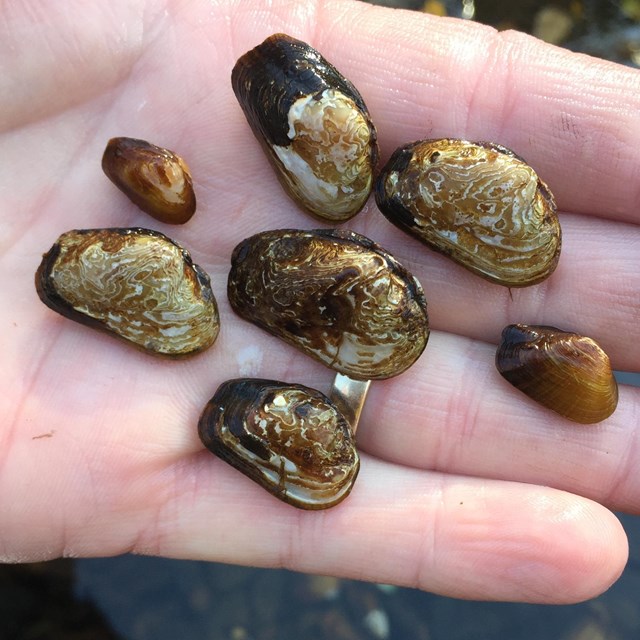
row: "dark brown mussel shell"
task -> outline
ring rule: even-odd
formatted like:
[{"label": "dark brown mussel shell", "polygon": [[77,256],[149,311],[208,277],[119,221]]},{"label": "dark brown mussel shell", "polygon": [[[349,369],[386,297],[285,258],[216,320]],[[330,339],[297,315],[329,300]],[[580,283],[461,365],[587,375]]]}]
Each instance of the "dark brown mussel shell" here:
[{"label": "dark brown mussel shell", "polygon": [[196,200],[189,168],[183,159],[172,151],[152,144],[144,140],[117,136],[109,141],[102,157],[102,168],[107,176],[130,200],[144,211],[159,221],[170,224],[182,224],[187,222],[196,211]]},{"label": "dark brown mussel shell", "polygon": [[215,341],[220,328],[216,301],[211,288],[209,276],[195,263],[185,249],[159,232],[138,228],[108,228],[100,229],[73,230],[62,234],[43,258],[35,277],[36,290],[41,300],[54,311],[81,324],[107,332],[151,353],[175,357],[191,355],[206,349]]},{"label": "dark brown mussel shell", "polygon": [[321,230],[305,231],[288,229],[260,233],[241,242],[233,251],[227,291],[232,308],[242,317],[301,350],[331,368],[352,378],[363,380],[387,378],[397,375],[412,365],[425,348],[429,334],[426,303],[420,283],[386,251],[364,236],[345,230]]},{"label": "dark brown mussel shell", "polygon": [[612,371],[608,356],[594,340],[571,332],[563,331],[554,327],[513,324],[503,329],[501,342],[496,353],[496,367],[503,377],[534,400],[573,421],[585,424],[597,423],[609,417],[616,409],[618,398],[618,387]]},{"label": "dark brown mussel shell", "polygon": [[235,379],[223,383],[206,406],[201,416],[198,427],[200,438],[208,449],[263,487],[279,499],[296,507],[306,509],[323,509],[336,505],[348,495],[359,471],[359,459],[348,423],[333,403],[319,391],[300,385],[260,379]]},{"label": "dark brown mussel shell", "polygon": [[364,102],[357,89],[314,49],[305,43],[283,34],[275,34],[240,58],[232,71],[232,87],[254,134],[261,143],[283,187],[299,206],[323,220],[343,221],[352,217],[362,209],[372,189],[374,171],[378,157],[376,132]]},{"label": "dark brown mussel shell", "polygon": [[490,281],[507,287],[523,287],[539,283],[551,275],[558,263],[561,247],[561,232],[554,199],[547,186],[527,163],[508,149],[492,143],[450,139],[430,139],[412,143],[396,150],[378,177],[376,184],[376,201],[381,212],[395,225],[433,249],[449,257],[464,267]]}]

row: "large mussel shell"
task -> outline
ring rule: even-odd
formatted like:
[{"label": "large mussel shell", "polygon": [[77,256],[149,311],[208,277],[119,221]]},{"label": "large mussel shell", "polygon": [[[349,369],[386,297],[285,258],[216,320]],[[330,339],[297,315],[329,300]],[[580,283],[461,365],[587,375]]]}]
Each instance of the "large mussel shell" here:
[{"label": "large mussel shell", "polygon": [[283,187],[300,206],[317,217],[332,221],[342,221],[351,218],[363,207],[371,191],[378,155],[376,133],[363,100],[357,89],[314,49],[307,44],[283,34],[275,34],[240,58],[232,71],[232,86],[254,134],[262,145]]},{"label": "large mussel shell", "polygon": [[395,376],[411,366],[425,348],[429,334],[426,303],[422,289],[417,280],[389,254],[372,241],[354,232],[343,230],[278,230],[257,234],[243,241],[234,249],[228,283],[228,296],[233,309],[240,315],[335,370],[355,379],[377,379]]},{"label": "large mussel shell", "polygon": [[431,248],[451,258],[462,266],[492,282],[510,287],[521,287],[536,284],[549,277],[556,267],[561,250],[561,231],[553,197],[548,188],[531,167],[507,148],[491,143],[451,139],[433,139],[415,142],[400,148],[394,153],[378,177],[376,184],[376,201],[381,212],[394,224]]},{"label": "large mussel shell", "polygon": [[148,352],[174,357],[192,355],[209,347],[218,336],[219,322],[217,306],[208,275],[194,263],[186,250],[159,232],[138,228],[109,228],[99,229],[73,230],[62,234],[43,258],[35,277],[36,290],[41,300],[49,307],[67,318],[118,337]]},{"label": "large mussel shell", "polygon": [[320,392],[304,386],[263,379],[236,379],[222,383],[203,411],[198,426],[200,438],[207,448],[280,499],[294,506],[305,509],[324,509],[339,503],[349,494],[359,470],[359,459],[348,423],[333,403]]},{"label": "large mussel shell", "polygon": [[618,398],[618,389],[607,354],[590,338],[548,326],[537,326],[514,324],[503,329],[501,342],[496,353],[496,367],[503,377],[534,400],[573,421],[585,424],[597,423],[609,417],[616,409]]}]

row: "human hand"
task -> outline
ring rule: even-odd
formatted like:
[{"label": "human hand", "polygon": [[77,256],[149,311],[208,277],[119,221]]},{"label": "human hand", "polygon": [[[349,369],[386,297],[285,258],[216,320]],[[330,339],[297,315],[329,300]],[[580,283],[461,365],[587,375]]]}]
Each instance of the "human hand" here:
[{"label": "human hand", "polygon": [[[563,603],[595,596],[617,578],[628,556],[624,531],[608,508],[636,512],[640,506],[639,456],[640,390],[622,386],[617,412],[600,426],[576,426],[525,399],[494,370],[493,355],[502,327],[511,322],[553,324],[598,339],[620,370],[638,370],[640,292],[638,201],[640,76],[637,71],[555,49],[516,32],[498,33],[481,25],[381,9],[353,2],[208,2],[27,3],[9,0],[0,7],[0,132],[0,181],[2,228],[2,426],[0,432],[0,558],[6,562],[33,561],[61,556],[102,556],[129,552],[288,568],[407,585],[458,597]],[[360,89],[377,127],[383,161],[401,144],[426,137],[452,136],[501,143],[523,156],[549,185],[558,201],[563,229],[563,253],[554,276],[538,286],[510,291],[480,280],[391,227],[372,202],[346,226],[379,242],[418,277],[425,289],[433,332],[425,353],[409,371],[395,379],[373,383],[357,435],[363,463],[352,495],[338,507],[324,512],[302,512],[280,502],[202,448],[196,427],[200,412],[221,381],[238,376],[269,377],[329,390],[332,372],[233,315],[224,294],[231,250],[242,239],[265,229],[321,226],[298,210],[280,188],[233,95],[229,76],[236,58],[274,32],[284,32],[312,44]],[[64,230],[105,226],[143,226],[159,229],[182,244],[211,276],[221,315],[221,336],[209,351],[184,362],[163,361],[55,315],[38,300],[32,280],[41,256]],[[179,152],[191,166],[200,207],[185,227],[168,227],[144,216],[101,173],[100,158],[108,138],[121,135],[142,138]]]}]

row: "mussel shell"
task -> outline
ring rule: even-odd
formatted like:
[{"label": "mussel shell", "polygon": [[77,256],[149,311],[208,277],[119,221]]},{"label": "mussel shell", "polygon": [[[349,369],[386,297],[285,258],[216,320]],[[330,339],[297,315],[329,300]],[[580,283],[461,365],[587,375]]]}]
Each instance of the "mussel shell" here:
[{"label": "mussel shell", "polygon": [[536,284],[549,277],[556,267],[561,250],[561,232],[554,199],[547,186],[524,160],[505,147],[491,143],[451,139],[430,139],[412,143],[396,150],[378,177],[376,184],[376,201],[381,212],[395,225],[433,249],[449,257],[464,267],[492,282],[509,287],[521,287]]},{"label": "mussel shell", "polygon": [[123,137],[109,139],[102,158],[102,168],[107,176],[130,200],[144,211],[159,221],[170,224],[184,224],[192,217],[196,209],[196,200],[189,168],[183,159],[172,151],[152,144],[144,140]]},{"label": "mussel shell", "polygon": [[211,451],[283,501],[302,509],[323,509],[333,506],[343,500],[350,492],[359,470],[359,459],[348,423],[333,403],[319,391],[300,385],[260,379],[235,379],[223,383],[206,406],[199,421],[198,430],[203,444]]},{"label": "mussel shell", "polygon": [[304,209],[323,220],[342,221],[351,218],[363,207],[372,189],[373,174],[378,158],[377,135],[364,102],[357,89],[314,49],[307,44],[283,34],[275,34],[240,58],[232,70],[232,87],[256,138],[260,141],[284,189]]},{"label": "mussel shell", "polygon": [[159,232],[140,228],[75,229],[62,234],[43,258],[35,277],[36,290],[41,300],[49,307],[60,314],[79,323],[114,335],[150,353],[175,357],[191,355],[208,348],[216,339],[219,329],[218,309],[208,275],[194,263],[186,250]]},{"label": "mussel shell", "polygon": [[355,379],[375,379],[392,377],[407,369],[421,354],[427,344],[429,329],[425,298],[419,282],[387,252],[364,236],[345,230],[321,230],[305,231],[286,229],[257,234],[241,242],[233,251],[227,291],[231,306],[238,314],[333,369]]},{"label": "mussel shell", "polygon": [[590,338],[552,327],[512,324],[503,329],[501,342],[496,353],[496,367],[503,377],[534,400],[573,421],[585,424],[597,423],[609,417],[616,409],[618,398],[618,387],[607,355],[597,343]]}]

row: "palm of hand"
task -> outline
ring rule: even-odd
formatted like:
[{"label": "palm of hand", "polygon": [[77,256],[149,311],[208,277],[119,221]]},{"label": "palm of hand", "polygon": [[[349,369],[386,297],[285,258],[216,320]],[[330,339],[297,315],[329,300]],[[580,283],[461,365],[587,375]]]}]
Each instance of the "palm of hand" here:
[{"label": "palm of hand", "polygon": [[[597,337],[620,370],[638,368],[640,347],[626,337],[637,331],[640,241],[632,180],[637,165],[637,74],[609,65],[576,59],[516,35],[499,37],[484,28],[392,14],[355,4],[300,3],[292,13],[284,1],[260,10],[246,3],[133,3],[54,10],[27,16],[22,3],[5,3],[1,57],[9,62],[0,87],[7,108],[0,118],[3,267],[3,422],[0,438],[0,556],[9,562],[67,555],[106,555],[129,551],[267,565],[396,582],[461,596],[567,602],[595,594],[617,576],[627,556],[624,534],[613,516],[590,498],[619,509],[636,510],[640,494],[634,474],[640,393],[623,387],[618,412],[601,427],[587,428],[571,425],[518,396],[493,370],[493,346],[502,327],[512,320],[556,324]],[[228,76],[237,57],[275,31],[284,31],[313,43],[360,88],[378,128],[384,158],[404,141],[440,135],[497,140],[524,155],[556,192],[563,215],[564,250],[555,276],[538,287],[512,292],[480,281],[392,229],[371,203],[348,226],[378,241],[419,277],[427,293],[433,334],[424,356],[403,376],[373,385],[358,434],[364,461],[355,491],[341,507],[325,513],[302,513],[278,502],[202,449],[195,430],[199,412],[221,381],[240,375],[259,375],[327,389],[332,373],[232,315],[224,292],[231,250],[239,240],[264,229],[320,226],[299,212],[281,191],[232,94]],[[32,279],[41,255],[65,229],[106,226],[146,226],[161,230],[183,244],[211,276],[221,313],[222,331],[214,348],[186,362],[164,362],[56,316],[38,301]],[[183,154],[192,168],[200,209],[186,227],[170,228],[147,218],[123,198],[101,174],[100,156],[107,140],[116,134],[144,138]],[[536,60],[540,62],[508,78],[509,68],[491,60]],[[587,97],[582,90],[586,77],[595,81]],[[564,68],[571,68],[560,87],[555,80]]]}]

